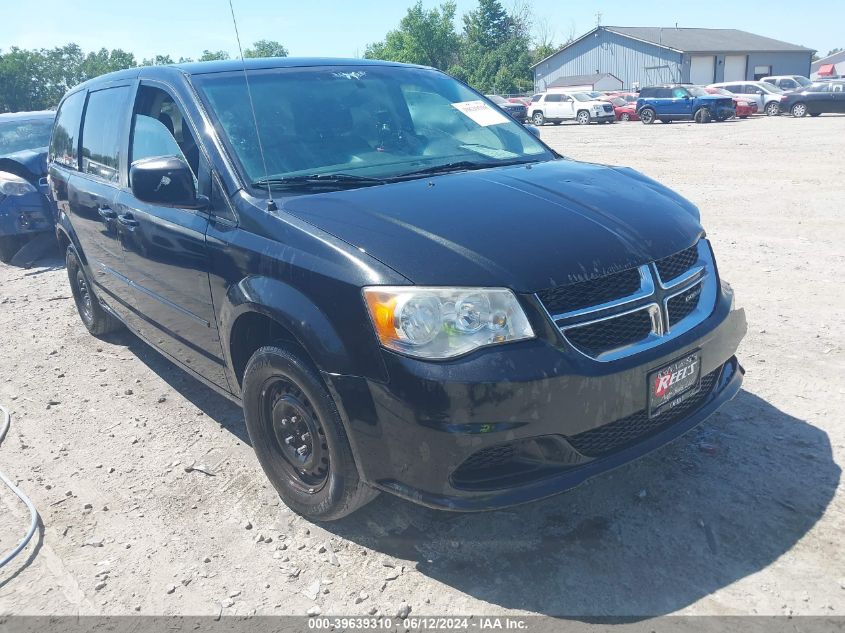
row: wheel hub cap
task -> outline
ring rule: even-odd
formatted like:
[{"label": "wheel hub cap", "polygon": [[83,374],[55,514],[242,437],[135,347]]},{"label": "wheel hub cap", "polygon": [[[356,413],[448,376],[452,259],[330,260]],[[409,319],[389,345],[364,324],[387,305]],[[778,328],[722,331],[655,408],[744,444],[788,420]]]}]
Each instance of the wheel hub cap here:
[{"label": "wheel hub cap", "polygon": [[319,461],[320,448],[317,425],[298,399],[290,395],[283,395],[274,403],[272,411],[272,425],[279,449],[294,466],[303,471],[311,471]]}]

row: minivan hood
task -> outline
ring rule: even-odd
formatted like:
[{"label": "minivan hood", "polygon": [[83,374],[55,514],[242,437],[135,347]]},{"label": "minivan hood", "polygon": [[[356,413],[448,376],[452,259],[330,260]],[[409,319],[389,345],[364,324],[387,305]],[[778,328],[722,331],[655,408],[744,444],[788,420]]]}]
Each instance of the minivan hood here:
[{"label": "minivan hood", "polygon": [[453,173],[378,186],[285,199],[281,209],[355,246],[419,285],[504,286],[526,293],[596,277],[664,257],[692,245],[703,234],[696,207],[669,189],[633,170],[559,159],[543,163]]}]

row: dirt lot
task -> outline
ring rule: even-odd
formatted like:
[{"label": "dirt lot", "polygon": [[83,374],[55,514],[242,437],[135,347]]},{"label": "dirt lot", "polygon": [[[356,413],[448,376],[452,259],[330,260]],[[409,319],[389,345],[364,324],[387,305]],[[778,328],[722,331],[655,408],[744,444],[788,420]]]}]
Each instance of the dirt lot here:
[{"label": "dirt lot", "polygon": [[[566,495],[510,511],[468,516],[431,511],[384,495],[344,522],[317,526],[289,512],[270,489],[251,450],[239,410],[175,368],[129,334],[102,342],[88,335],[75,312],[61,263],[27,270],[0,265],[0,400],[14,412],[13,428],[0,452],[0,467],[32,495],[44,521],[38,544],[0,573],[0,614],[303,614],[316,605],[326,614],[396,613],[404,601],[418,614],[538,613],[568,615],[845,613],[845,499],[839,466],[845,459],[845,356],[842,331],[845,326],[843,184],[845,180],[845,115],[803,120],[758,118],[720,124],[546,126],[542,138],[572,158],[632,166],[678,190],[699,205],[724,277],[731,281],[749,317],[749,333],[740,351],[748,375],[741,395],[697,430],[643,460],[596,479]],[[7,551],[25,530],[25,511],[6,490],[0,491],[0,551]],[[185,469],[192,464],[208,467],[215,476]]]}]

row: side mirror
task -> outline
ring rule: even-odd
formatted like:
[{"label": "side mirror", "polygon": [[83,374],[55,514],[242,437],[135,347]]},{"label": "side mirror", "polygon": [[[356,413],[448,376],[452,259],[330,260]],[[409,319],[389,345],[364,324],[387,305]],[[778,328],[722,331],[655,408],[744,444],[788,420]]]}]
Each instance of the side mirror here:
[{"label": "side mirror", "polygon": [[134,197],[140,201],[164,206],[191,209],[200,209],[208,206],[208,199],[197,195],[193,173],[185,161],[175,156],[163,156],[138,160],[131,164],[129,176],[131,189]]},{"label": "side mirror", "polygon": [[535,136],[535,137],[540,138],[540,130],[537,126],[529,124],[525,124],[524,126],[529,132]]},{"label": "side mirror", "polygon": [[690,99],[690,95],[685,95],[684,98],[685,100],[689,100]]}]

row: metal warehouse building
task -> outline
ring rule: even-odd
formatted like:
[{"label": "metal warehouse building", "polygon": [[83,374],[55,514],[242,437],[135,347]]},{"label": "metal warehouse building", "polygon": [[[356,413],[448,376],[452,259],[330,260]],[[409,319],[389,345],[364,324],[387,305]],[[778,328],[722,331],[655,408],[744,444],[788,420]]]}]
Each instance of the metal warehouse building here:
[{"label": "metal warehouse building", "polygon": [[770,75],[796,74],[808,76],[814,50],[735,29],[632,27],[599,26],[533,66],[536,91],[543,92],[553,85],[565,82],[568,77],[608,73],[620,79],[626,89],[667,82],[705,84],[723,81],[751,80]]}]

